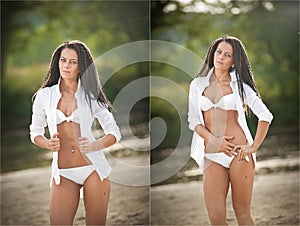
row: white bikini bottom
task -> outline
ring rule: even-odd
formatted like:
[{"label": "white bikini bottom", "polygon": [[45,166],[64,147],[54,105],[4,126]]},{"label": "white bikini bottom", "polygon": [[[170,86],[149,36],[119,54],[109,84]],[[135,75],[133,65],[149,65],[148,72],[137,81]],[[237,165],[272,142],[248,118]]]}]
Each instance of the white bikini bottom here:
[{"label": "white bikini bottom", "polygon": [[[232,161],[235,157],[236,156],[231,156],[231,157],[223,153],[205,153],[205,158],[206,158],[223,166],[226,168],[230,168],[230,165]],[[245,159],[248,163],[249,162],[249,158],[247,155]]]},{"label": "white bikini bottom", "polygon": [[88,166],[77,167],[73,168],[59,169],[59,175],[64,177],[78,184],[83,185],[85,181],[94,170],[95,172],[95,168],[94,165],[86,165]]}]

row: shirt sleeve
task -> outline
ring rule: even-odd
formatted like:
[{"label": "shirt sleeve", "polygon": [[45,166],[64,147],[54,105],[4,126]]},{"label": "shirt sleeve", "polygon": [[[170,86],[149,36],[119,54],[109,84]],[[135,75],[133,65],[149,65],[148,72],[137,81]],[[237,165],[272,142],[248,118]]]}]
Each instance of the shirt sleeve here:
[{"label": "shirt sleeve", "polygon": [[189,104],[188,117],[189,129],[193,131],[198,124],[204,124],[202,123],[201,122],[201,116],[202,112],[200,112],[200,109],[197,92],[197,86],[195,82],[196,81],[192,81],[190,86],[189,95]]},{"label": "shirt sleeve", "polygon": [[35,143],[34,140],[35,137],[39,135],[45,136],[44,135],[45,131],[45,127],[47,126],[46,120],[46,116],[44,104],[43,99],[43,93],[41,89],[37,94],[34,100],[32,108],[32,118],[30,127],[30,137],[32,142]]},{"label": "shirt sleeve", "polygon": [[105,134],[111,134],[116,138],[116,142],[119,142],[121,138],[121,134],[118,125],[117,125],[112,113],[108,111],[108,109],[102,106],[97,103],[95,103],[94,106],[94,115],[98,120]]},{"label": "shirt sleeve", "polygon": [[245,84],[244,83],[245,97],[245,103],[249,106],[253,113],[257,116],[259,121],[265,121],[271,123],[273,119],[273,115],[272,114],[267,107],[263,102],[260,97],[258,97],[256,93],[249,85]]}]

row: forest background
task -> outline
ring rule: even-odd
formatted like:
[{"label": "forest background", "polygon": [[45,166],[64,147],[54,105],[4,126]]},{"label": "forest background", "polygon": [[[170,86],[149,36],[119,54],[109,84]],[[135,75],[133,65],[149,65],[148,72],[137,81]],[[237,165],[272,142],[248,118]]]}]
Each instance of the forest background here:
[{"label": "forest background", "polygon": [[[175,43],[190,50],[203,59],[209,46],[213,40],[225,34],[235,36],[241,39],[246,48],[260,93],[275,117],[269,134],[273,138],[257,157],[262,158],[278,156],[283,157],[291,153],[298,153],[299,135],[299,1],[261,1],[201,0],[193,1],[183,0],[181,1],[95,1],[70,1],[39,2],[35,1],[11,2],[1,1],[1,172],[4,172],[45,165],[49,165],[49,159],[43,160],[40,149],[30,143],[28,129],[31,117],[32,96],[39,87],[48,69],[49,62],[54,49],[65,40],[77,39],[85,42],[95,57],[126,43],[143,40],[160,40]],[[156,150],[171,149],[177,145],[181,126],[179,116],[172,104],[158,98],[144,98],[135,105],[131,112],[130,123],[137,136],[147,136],[150,118],[159,116],[165,121],[168,130],[165,138]],[[104,85],[108,98],[113,102],[118,93],[130,82],[142,77],[148,77],[152,74],[158,74],[177,83],[188,92],[189,84],[193,78],[172,66],[156,62],[140,62],[123,68],[116,72]],[[249,124],[253,133],[255,132],[255,118],[249,116]],[[183,143],[189,145],[191,133],[188,133]],[[162,157],[158,154],[152,161],[156,162]],[[165,90],[166,93],[172,94],[173,90]],[[149,94],[152,88],[149,79]],[[117,121],[121,120],[122,116],[117,116]],[[200,70],[202,62],[198,62]],[[186,103],[179,103],[186,107]]]}]

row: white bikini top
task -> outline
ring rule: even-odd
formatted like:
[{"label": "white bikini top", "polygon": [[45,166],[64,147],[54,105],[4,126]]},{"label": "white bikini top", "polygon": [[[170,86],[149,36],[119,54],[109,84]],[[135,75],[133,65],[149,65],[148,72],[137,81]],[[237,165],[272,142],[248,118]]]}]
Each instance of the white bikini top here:
[{"label": "white bikini top", "polygon": [[57,120],[57,124],[59,124],[65,121],[69,122],[71,121],[79,124],[79,113],[78,109],[74,110],[72,114],[71,115],[67,117],[61,110],[57,109],[56,110]]},{"label": "white bikini top", "polygon": [[213,108],[215,109],[218,108],[225,110],[237,110],[237,108],[235,98],[233,93],[232,93],[222,97],[217,103],[213,103],[210,99],[205,96],[202,95],[200,98],[200,106],[202,111],[207,111]]}]

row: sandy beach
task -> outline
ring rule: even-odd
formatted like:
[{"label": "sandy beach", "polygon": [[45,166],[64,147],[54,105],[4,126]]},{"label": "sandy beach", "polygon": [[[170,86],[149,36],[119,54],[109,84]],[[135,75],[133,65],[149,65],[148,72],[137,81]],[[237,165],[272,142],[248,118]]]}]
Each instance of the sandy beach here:
[{"label": "sandy beach", "polygon": [[[275,173],[263,175],[257,175],[255,181],[253,198],[252,203],[252,212],[256,225],[299,225],[299,172],[285,172],[283,173]],[[203,196],[202,181],[192,181],[192,182],[158,186],[151,189],[151,225],[209,225],[209,221],[206,210]],[[232,208],[231,201],[230,190],[227,199],[227,221],[229,225],[237,225]]]},{"label": "sandy beach", "polygon": [[[156,186],[139,186],[135,187],[122,185],[112,182],[110,202],[107,221],[108,225],[208,225],[209,223],[203,200],[202,181],[190,181],[190,182]],[[44,167],[7,173],[1,175],[1,225],[49,225],[48,216],[49,191],[50,167]],[[257,225],[299,225],[299,171],[282,171],[256,175],[252,206],[252,212]],[[74,224],[79,225],[85,225],[83,200],[81,200]],[[230,225],[236,225],[231,204],[231,199],[229,194],[227,201],[227,220]],[[148,161],[145,157],[137,161]]]}]

